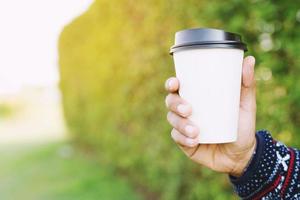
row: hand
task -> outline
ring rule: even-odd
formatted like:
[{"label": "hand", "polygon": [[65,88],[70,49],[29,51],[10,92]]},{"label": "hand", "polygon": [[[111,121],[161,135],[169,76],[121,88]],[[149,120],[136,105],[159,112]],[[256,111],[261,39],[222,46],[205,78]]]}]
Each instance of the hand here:
[{"label": "hand", "polygon": [[183,99],[178,95],[179,83],[178,79],[174,78],[171,78],[166,81],[166,88],[169,93],[166,99],[166,104],[169,111],[167,117],[169,123],[173,126],[173,130],[171,132],[171,136],[173,139],[187,156],[192,160],[213,170],[220,172],[228,173],[236,177],[240,176],[251,158],[256,146],[255,130],[256,116],[256,90],[254,74],[255,57],[249,56],[243,60],[242,81],[239,116],[238,133],[237,142],[220,144],[198,144],[197,137],[201,138],[201,133],[199,133],[199,129],[188,119],[192,112],[191,106]]}]

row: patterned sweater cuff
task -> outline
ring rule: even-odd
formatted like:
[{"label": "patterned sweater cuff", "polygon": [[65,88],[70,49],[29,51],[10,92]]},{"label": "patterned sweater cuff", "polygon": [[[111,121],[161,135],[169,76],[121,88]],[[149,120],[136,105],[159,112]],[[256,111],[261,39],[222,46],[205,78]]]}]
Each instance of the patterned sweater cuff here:
[{"label": "patterned sweater cuff", "polygon": [[278,168],[276,160],[276,145],[270,134],[265,130],[261,130],[256,133],[257,146],[254,154],[246,170],[242,175],[243,176],[237,177],[229,176],[230,180],[234,187],[235,192],[243,199],[253,199],[253,197],[262,192],[264,193],[269,191],[264,191],[271,189],[271,185],[276,177],[277,168]]}]

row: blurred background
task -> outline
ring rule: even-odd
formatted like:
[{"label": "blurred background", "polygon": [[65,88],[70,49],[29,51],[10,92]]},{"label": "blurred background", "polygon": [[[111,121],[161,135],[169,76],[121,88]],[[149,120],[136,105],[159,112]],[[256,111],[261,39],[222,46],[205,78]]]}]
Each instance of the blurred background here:
[{"label": "blurred background", "polygon": [[188,199],[237,199],[229,183],[227,175],[215,173],[189,161],[171,140],[169,135],[171,128],[166,121],[164,81],[170,76],[174,76],[173,62],[167,51],[173,42],[174,34],[177,30],[196,27],[209,27],[223,29],[241,34],[249,47],[247,54],[255,56],[257,60],[256,75],[258,90],[258,98],[257,129],[269,129],[276,138],[294,147],[300,147],[300,10],[300,0],[279,1],[275,0],[193,0],[179,1],[147,0],[143,1],[121,0],[12,0],[0,2],[0,199],[9,200],[56,199],[60,200],[121,199],[161,199],[165,200]]}]

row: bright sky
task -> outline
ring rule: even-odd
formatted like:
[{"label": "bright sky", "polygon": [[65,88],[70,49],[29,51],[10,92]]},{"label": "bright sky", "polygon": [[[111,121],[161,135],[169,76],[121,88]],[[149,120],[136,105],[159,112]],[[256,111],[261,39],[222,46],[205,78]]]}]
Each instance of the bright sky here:
[{"label": "bright sky", "polygon": [[0,89],[0,94],[13,93],[17,92],[23,86],[43,86],[56,85],[59,79],[57,60],[57,43],[59,35],[65,25],[72,21],[72,20],[86,10],[94,0],[0,0]]}]

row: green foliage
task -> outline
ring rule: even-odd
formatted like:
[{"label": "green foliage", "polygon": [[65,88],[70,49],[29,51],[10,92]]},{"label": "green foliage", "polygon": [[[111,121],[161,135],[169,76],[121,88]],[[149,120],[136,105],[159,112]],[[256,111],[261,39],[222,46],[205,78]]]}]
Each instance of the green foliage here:
[{"label": "green foliage", "polygon": [[9,145],[2,145],[0,151],[1,160],[0,161],[0,199],[7,200],[96,200],[100,199],[107,200],[118,200],[122,199],[127,200],[138,200],[143,198],[136,195],[126,180],[116,177],[114,170],[110,168],[105,167],[100,163],[87,158],[87,154],[76,150],[72,149],[69,144],[46,144],[34,146],[22,145],[15,146]]},{"label": "green foliage", "polygon": [[96,0],[87,12],[67,26],[61,36],[60,45],[61,84],[66,118],[71,130],[78,142],[91,146],[97,150],[100,159],[126,173],[132,181],[146,187],[149,192],[159,194],[161,199],[233,199],[233,193],[226,176],[215,173],[190,162],[178,149],[170,139],[170,127],[166,121],[164,82],[168,77],[174,75],[173,63],[168,51],[173,42],[174,34],[177,30],[192,27],[214,27],[242,34],[249,47],[249,53],[257,57],[258,113],[257,128],[264,128],[276,133],[279,139],[293,145],[300,145],[295,139],[300,131],[300,89],[300,60],[298,54],[300,50],[300,11],[293,0],[280,1],[256,0],[230,0],[226,1],[216,0],[188,0],[184,1],[174,0],[167,1],[155,0],[148,1],[118,0]]},{"label": "green foliage", "polygon": [[0,102],[0,118],[8,117],[9,116],[13,114],[13,109],[11,105],[5,104],[1,104]]}]

